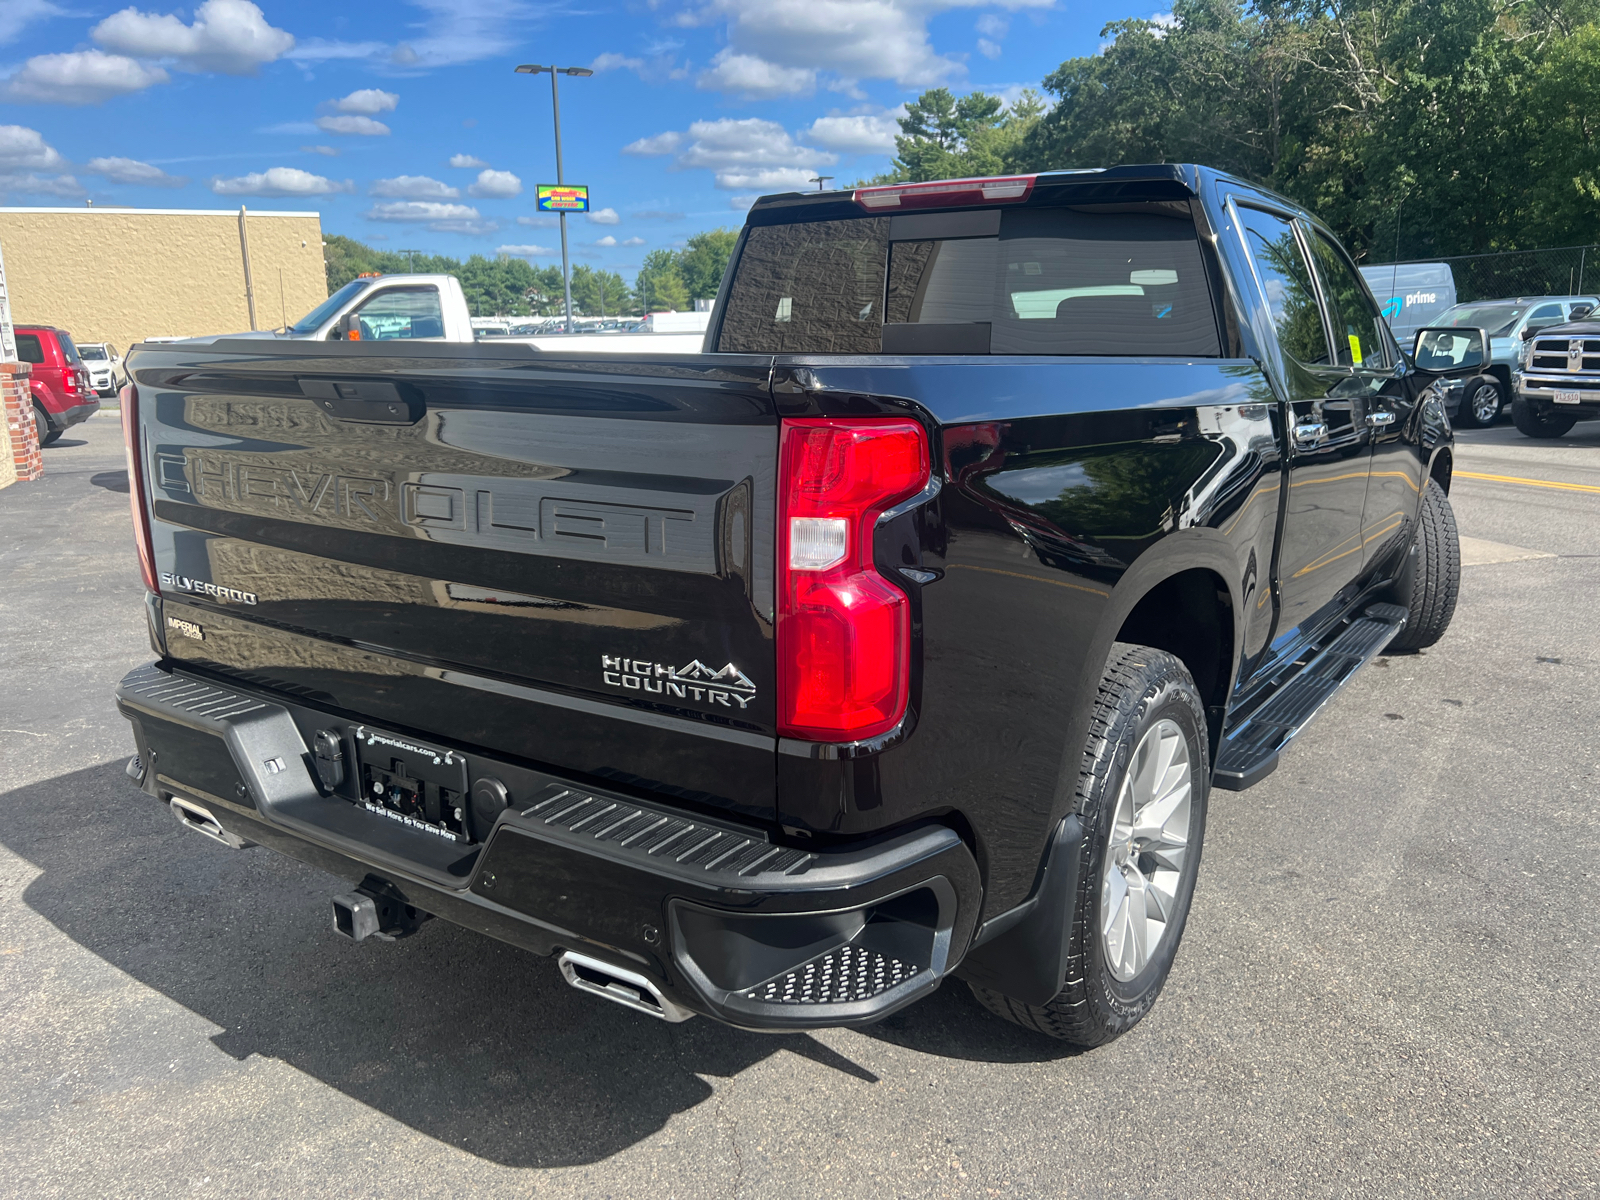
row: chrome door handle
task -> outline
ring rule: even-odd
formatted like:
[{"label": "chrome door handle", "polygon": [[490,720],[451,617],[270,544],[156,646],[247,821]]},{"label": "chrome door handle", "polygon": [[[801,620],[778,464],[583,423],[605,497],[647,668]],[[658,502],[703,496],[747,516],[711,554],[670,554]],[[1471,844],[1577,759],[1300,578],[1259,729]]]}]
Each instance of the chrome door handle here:
[{"label": "chrome door handle", "polygon": [[1327,439],[1328,433],[1328,427],[1326,423],[1312,423],[1300,424],[1294,427],[1294,437],[1297,444],[1304,446],[1311,446],[1319,444]]},{"label": "chrome door handle", "polygon": [[1385,427],[1393,424],[1396,419],[1396,415],[1393,411],[1381,410],[1368,413],[1365,420],[1369,427]]}]

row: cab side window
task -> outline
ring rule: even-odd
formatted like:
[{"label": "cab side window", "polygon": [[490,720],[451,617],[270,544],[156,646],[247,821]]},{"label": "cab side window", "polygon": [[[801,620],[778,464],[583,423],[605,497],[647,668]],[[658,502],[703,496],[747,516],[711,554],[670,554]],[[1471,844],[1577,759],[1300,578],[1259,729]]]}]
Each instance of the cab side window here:
[{"label": "cab side window", "polygon": [[437,289],[430,287],[390,288],[377,293],[357,310],[362,340],[378,340],[440,338],[444,333],[441,303]]},{"label": "cab side window", "polygon": [[40,338],[36,335],[18,333],[16,337],[18,356],[21,361],[33,364],[43,364],[45,360]]},{"label": "cab side window", "polygon": [[1310,271],[1290,221],[1258,209],[1242,208],[1238,210],[1246,240],[1282,350],[1305,365],[1326,366],[1338,361],[1331,356]]},{"label": "cab side window", "polygon": [[1393,367],[1388,340],[1385,336],[1384,322],[1355,269],[1341,251],[1320,232],[1312,231],[1309,239],[1333,330],[1335,360],[1338,364],[1371,370],[1387,370]]}]

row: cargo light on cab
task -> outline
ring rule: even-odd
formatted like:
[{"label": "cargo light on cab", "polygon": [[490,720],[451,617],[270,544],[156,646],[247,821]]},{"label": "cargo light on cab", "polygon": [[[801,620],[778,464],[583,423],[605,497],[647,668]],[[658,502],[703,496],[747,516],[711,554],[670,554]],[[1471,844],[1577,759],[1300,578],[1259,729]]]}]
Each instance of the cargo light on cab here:
[{"label": "cargo light on cab", "polygon": [[1036,178],[1033,174],[1018,176],[951,180],[855,189],[852,196],[855,203],[869,210],[882,210],[919,207],[948,207],[962,204],[1024,202],[1031,194]]},{"label": "cargo light on cab", "polygon": [[781,735],[813,741],[850,741],[879,736],[898,725],[909,700],[910,615],[907,595],[877,572],[873,562],[873,531],[880,514],[923,490],[931,477],[927,432],[916,422],[901,419],[808,418],[784,420],[780,448],[780,568],[777,643],[779,689],[778,722]]}]

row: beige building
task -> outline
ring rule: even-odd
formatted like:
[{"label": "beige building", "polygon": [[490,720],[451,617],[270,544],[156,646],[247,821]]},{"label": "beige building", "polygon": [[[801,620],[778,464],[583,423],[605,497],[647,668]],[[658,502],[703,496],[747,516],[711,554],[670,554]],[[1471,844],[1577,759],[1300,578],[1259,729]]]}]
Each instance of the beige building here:
[{"label": "beige building", "polygon": [[[301,317],[328,296],[318,212],[246,212],[242,237],[240,210],[172,210],[107,207],[27,208],[0,208],[0,238],[15,323],[57,325],[79,342],[111,342],[120,353],[145,337],[183,337],[280,327]],[[256,319],[252,324],[246,285],[246,246]]]}]

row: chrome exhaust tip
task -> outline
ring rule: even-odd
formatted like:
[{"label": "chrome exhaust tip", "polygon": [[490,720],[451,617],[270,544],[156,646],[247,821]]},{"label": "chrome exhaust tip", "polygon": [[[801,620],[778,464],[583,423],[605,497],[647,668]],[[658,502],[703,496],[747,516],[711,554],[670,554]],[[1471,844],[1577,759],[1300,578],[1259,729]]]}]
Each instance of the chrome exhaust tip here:
[{"label": "chrome exhaust tip", "polygon": [[568,984],[574,988],[671,1023],[685,1022],[696,1014],[665,996],[652,981],[640,974],[573,951],[564,951],[558,960],[561,971]]},{"label": "chrome exhaust tip", "polygon": [[184,826],[212,840],[236,850],[246,848],[256,844],[223,828],[210,811],[193,801],[173,796],[168,804],[175,818]]}]

